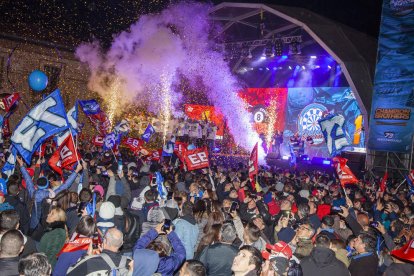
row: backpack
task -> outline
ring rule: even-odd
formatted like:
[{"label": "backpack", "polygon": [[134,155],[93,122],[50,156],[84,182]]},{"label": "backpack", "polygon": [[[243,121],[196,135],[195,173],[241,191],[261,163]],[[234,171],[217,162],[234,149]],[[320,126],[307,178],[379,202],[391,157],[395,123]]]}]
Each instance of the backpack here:
[{"label": "backpack", "polygon": [[79,260],[76,264],[72,266],[67,270],[67,274],[69,274],[70,273],[80,265],[89,260],[93,258],[101,257],[107,264],[111,268],[108,270],[109,269],[104,269],[92,272],[85,275],[88,276],[127,276],[129,272],[129,270],[127,266],[127,261],[131,259],[125,256],[122,256],[121,259],[119,266],[117,267],[112,260],[107,254],[103,253],[99,255],[87,256]]}]

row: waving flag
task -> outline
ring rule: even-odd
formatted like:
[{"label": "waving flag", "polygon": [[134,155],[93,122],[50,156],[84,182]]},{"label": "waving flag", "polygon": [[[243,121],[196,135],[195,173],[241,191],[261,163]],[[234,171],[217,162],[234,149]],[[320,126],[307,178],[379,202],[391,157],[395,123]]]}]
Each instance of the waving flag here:
[{"label": "waving flag", "polygon": [[16,160],[17,150],[11,144],[10,149],[10,154],[7,160],[2,169],[2,172],[8,176],[9,178],[14,172]]},{"label": "waving flag", "polygon": [[[68,122],[72,132],[72,135],[75,136],[77,135],[79,130],[78,123],[78,110],[76,102],[75,104],[67,113]],[[57,146],[60,146],[66,139],[70,134],[70,130],[67,130],[63,132],[56,135],[56,142]]]},{"label": "waving flag", "polygon": [[27,164],[30,164],[32,156],[36,149],[48,138],[67,129],[68,127],[68,123],[65,110],[61,96],[60,91],[57,89],[46,97],[31,110],[22,120],[14,131],[11,140],[12,143],[16,149],[21,155]]},{"label": "waving flag", "polygon": [[318,121],[327,144],[328,150],[332,157],[339,155],[341,150],[345,147],[349,145],[346,135],[345,128],[344,129],[345,118],[341,115],[335,114],[331,114]]},{"label": "waving flag", "polygon": [[412,171],[407,175],[406,174],[405,178],[407,182],[410,194],[414,194],[414,170],[410,170]]},{"label": "waving flag", "polygon": [[187,167],[188,171],[196,170],[197,169],[208,168],[209,166],[208,151],[206,147],[202,147],[204,148],[197,148],[192,150],[188,150],[183,153],[184,160]]},{"label": "waving flag", "polygon": [[72,165],[78,161],[81,157],[80,157],[79,153],[76,153],[75,144],[74,146],[73,140],[69,135],[65,140],[54,153],[51,158],[50,158],[48,163],[51,168],[57,172],[62,175],[62,169],[68,169],[70,170]]},{"label": "waving flag", "polygon": [[343,186],[346,184],[354,184],[358,183],[358,180],[351,170],[347,165],[347,160],[348,159],[337,156],[332,159],[334,163],[335,169],[341,184]]},{"label": "waving flag", "polygon": [[174,154],[178,157],[181,162],[184,162],[183,155],[187,149],[188,145],[187,143],[181,142],[176,142],[174,145]]},{"label": "waving flag", "polygon": [[248,168],[249,166],[249,177],[253,187],[257,192],[260,192],[261,190],[260,185],[255,181],[255,177],[258,173],[258,144],[257,142],[253,149],[250,156],[249,161]]},{"label": "waving flag", "polygon": [[140,149],[140,148],[143,144],[144,143],[143,140],[137,138],[127,137],[129,138],[125,138],[122,142],[122,144],[126,146],[133,152],[134,152]]},{"label": "waving flag", "polygon": [[384,192],[386,190],[386,186],[388,178],[388,171],[386,171],[380,183],[380,192]]},{"label": "waving flag", "polygon": [[98,147],[103,147],[104,145],[104,137],[97,135],[95,136],[93,136],[92,141],[93,144]]},{"label": "waving flag", "polygon": [[121,136],[125,136],[126,135],[130,132],[131,128],[129,124],[128,120],[124,119],[114,127],[114,133]]},{"label": "waving flag", "polygon": [[93,100],[82,100],[84,101],[79,100],[78,102],[82,109],[84,113],[88,118],[101,135],[106,135],[108,132],[110,128],[110,122],[107,116],[101,109],[98,102],[96,100],[92,99]]},{"label": "waving flag", "polygon": [[104,150],[110,150],[114,148],[115,146],[119,144],[119,138],[115,133],[111,132],[112,133],[107,134],[104,139],[104,144],[103,146]]},{"label": "waving flag", "polygon": [[165,199],[167,196],[167,191],[164,185],[164,179],[159,171],[154,174],[156,175],[156,179],[157,189],[159,194],[161,198],[161,199]]},{"label": "waving flag", "polygon": [[150,139],[155,132],[155,130],[151,124],[148,124],[148,125],[144,133],[141,138],[147,143],[148,143]]}]

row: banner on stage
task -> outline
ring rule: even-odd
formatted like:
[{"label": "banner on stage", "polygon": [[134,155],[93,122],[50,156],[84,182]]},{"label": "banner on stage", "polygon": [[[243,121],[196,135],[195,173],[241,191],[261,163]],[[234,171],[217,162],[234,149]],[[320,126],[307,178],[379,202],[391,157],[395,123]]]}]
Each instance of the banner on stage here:
[{"label": "banner on stage", "polygon": [[414,117],[413,115],[414,101],[414,4],[409,1],[402,1],[384,0],[383,4],[376,69],[374,83],[374,90],[372,98],[371,114],[370,119],[370,131],[368,143],[368,148],[372,150],[400,152],[409,152],[411,148],[414,129]]}]

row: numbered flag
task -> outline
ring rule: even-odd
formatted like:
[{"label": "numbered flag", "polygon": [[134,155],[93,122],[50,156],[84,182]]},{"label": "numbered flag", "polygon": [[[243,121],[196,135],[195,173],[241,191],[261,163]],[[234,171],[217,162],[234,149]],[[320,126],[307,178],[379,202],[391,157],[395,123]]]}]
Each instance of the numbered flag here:
[{"label": "numbered flag", "polygon": [[174,146],[174,154],[178,157],[181,162],[184,162],[183,155],[186,151],[187,150],[188,144],[183,142],[176,142]]},{"label": "numbered flag", "polygon": [[141,138],[147,143],[148,143],[150,139],[155,132],[155,131],[154,127],[150,124],[149,123],[144,133]]},{"label": "numbered flag", "polygon": [[20,99],[20,96],[18,92],[14,93],[1,99],[0,104],[0,108],[4,109],[6,113],[14,109],[17,105]]},{"label": "numbered flag", "polygon": [[122,144],[128,147],[131,151],[135,152],[141,148],[139,147],[142,147],[144,143],[144,141],[140,139],[136,138],[128,137],[129,138],[125,138],[122,142]]},{"label": "numbered flag", "polygon": [[101,135],[105,135],[109,132],[111,125],[109,120],[107,116],[101,109],[99,104],[96,100],[92,99],[93,100],[85,100],[81,101],[79,100],[78,102],[82,109],[84,113],[88,118]]},{"label": "numbered flag", "polygon": [[78,157],[79,159],[81,158],[79,154],[74,151],[76,150],[71,136],[68,136],[64,141],[58,148],[50,158],[48,163],[51,168],[57,172],[62,175],[62,169],[66,169],[70,170],[72,169],[72,165],[78,161]]},{"label": "numbered flag", "polygon": [[57,89],[46,97],[31,110],[22,120],[15,129],[11,138],[11,142],[27,164],[31,163],[32,155],[41,144],[50,137],[69,128],[65,110],[61,96],[60,91]]},{"label": "numbered flag", "polygon": [[184,160],[188,170],[189,171],[205,168],[208,168],[209,166],[208,151],[206,147],[202,147],[204,148],[197,148],[193,150],[188,150],[183,153]]},{"label": "numbered flag", "polygon": [[347,184],[355,184],[359,181],[348,166],[347,165],[347,160],[348,159],[337,156],[332,159],[333,160],[335,169],[341,184],[343,187]]},{"label": "numbered flag", "polygon": [[345,129],[344,127],[345,119],[342,115],[334,114],[330,114],[323,118],[318,121],[325,139],[328,149],[328,150],[332,157],[339,155],[342,149],[343,148],[349,145],[346,135]]}]

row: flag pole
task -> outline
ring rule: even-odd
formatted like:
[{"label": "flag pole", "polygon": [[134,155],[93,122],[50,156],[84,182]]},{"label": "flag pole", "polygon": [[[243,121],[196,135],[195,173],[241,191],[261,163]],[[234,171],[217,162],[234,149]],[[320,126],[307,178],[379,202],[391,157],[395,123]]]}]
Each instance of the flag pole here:
[{"label": "flag pole", "polygon": [[79,163],[79,159],[77,145],[75,143],[72,132],[70,125],[69,124],[69,129],[71,140],[72,138],[72,143],[74,144],[75,150],[75,155],[78,163]]}]

